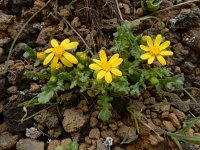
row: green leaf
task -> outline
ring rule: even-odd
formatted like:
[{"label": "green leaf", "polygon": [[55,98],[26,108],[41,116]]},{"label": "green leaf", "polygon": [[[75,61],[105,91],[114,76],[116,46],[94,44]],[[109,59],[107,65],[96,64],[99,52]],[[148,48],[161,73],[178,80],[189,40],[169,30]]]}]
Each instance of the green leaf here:
[{"label": "green leaf", "polygon": [[58,145],[60,146],[57,146],[55,150],[65,150],[61,147],[63,146]]},{"label": "green leaf", "polygon": [[24,74],[25,77],[35,80],[38,80],[39,78],[39,77],[38,73],[37,73],[33,71],[25,71]]},{"label": "green leaf", "polygon": [[38,59],[36,59],[34,65],[34,67],[36,67],[40,65],[41,61]]},{"label": "green leaf", "polygon": [[147,71],[150,75],[152,77],[163,78],[170,75],[170,71],[168,69],[164,68],[152,68]]},{"label": "green leaf", "polygon": [[[120,26],[117,28],[117,32],[113,34],[114,36],[113,47],[112,45],[111,52],[114,53],[119,52],[121,56],[123,59],[127,59],[132,56],[139,58],[139,56],[141,52],[141,50],[137,49],[137,45],[138,40],[137,39],[133,34],[134,30],[134,26],[131,24],[127,22],[122,22]],[[130,54],[131,51],[131,56]]]},{"label": "green leaf", "polygon": [[24,43],[23,42],[22,49],[25,50],[25,54],[24,52],[23,57],[27,58],[26,59],[30,58],[34,59],[38,58],[36,56],[36,52],[30,47],[26,44]]},{"label": "green leaf", "polygon": [[161,2],[162,4],[162,0],[145,0],[141,2],[142,8],[145,10],[152,12],[158,10],[160,7]]},{"label": "green leaf", "polygon": [[183,121],[183,128],[177,131],[176,133],[180,133],[184,134],[188,129],[192,128],[195,124],[200,118],[200,116],[198,117],[192,118],[188,120]]},{"label": "green leaf", "polygon": [[180,141],[188,142],[189,143],[196,144],[200,145],[200,136],[189,136],[181,134],[173,133],[164,131],[165,134],[170,136]]},{"label": "green leaf", "polygon": [[167,77],[163,79],[160,79],[158,85],[157,83],[156,88],[157,90],[164,89],[169,90],[173,90],[182,88],[184,83],[183,82],[179,77],[175,76],[173,77]]},{"label": "green leaf", "polygon": [[57,75],[58,79],[67,80],[68,81],[72,80],[72,77],[69,72],[62,72]]},{"label": "green leaf", "polygon": [[146,0],[146,2],[148,10],[153,11],[157,10],[159,7],[160,3],[154,4],[156,3],[152,3],[154,2],[150,0]]},{"label": "green leaf", "polygon": [[27,52],[26,51],[23,55],[23,57],[27,59],[30,58],[30,54]]},{"label": "green leaf", "polygon": [[105,122],[109,120],[112,116],[112,111],[111,113],[110,107],[112,107],[111,104],[108,103],[106,106],[102,107],[101,108],[99,113],[98,118]]},{"label": "green leaf", "polygon": [[42,89],[42,92],[37,95],[38,99],[38,102],[41,103],[46,103],[50,101],[50,100],[54,95],[56,91],[55,87],[56,89],[56,84],[49,84],[45,85]]},{"label": "green leaf", "polygon": [[75,80],[71,82],[70,89],[75,88],[73,87],[77,86],[77,80]]},{"label": "green leaf", "polygon": [[57,85],[55,89],[56,91],[60,91],[58,90],[63,91],[65,90],[64,81],[63,80],[59,80],[57,81]]},{"label": "green leaf", "polygon": [[98,118],[102,120],[103,121],[108,121],[112,116],[112,111],[111,113],[112,106],[109,102],[113,99],[112,98],[107,96],[107,94],[102,94],[104,95],[101,95],[98,97],[99,99],[97,102],[99,106],[100,114],[99,112]]},{"label": "green leaf", "polygon": [[70,90],[70,84],[69,83],[65,83],[64,86],[66,90]]},{"label": "green leaf", "polygon": [[110,87],[108,88],[111,93],[122,96],[124,95],[128,95],[130,90],[129,85],[129,84],[126,77],[124,76],[120,77],[119,77],[114,81],[112,82]]},{"label": "green leaf", "polygon": [[78,143],[75,141],[71,142],[67,145],[67,146],[65,150],[78,150]]},{"label": "green leaf", "polygon": [[133,85],[130,86],[130,94],[133,96],[139,96],[140,94],[140,88],[146,89],[145,79],[146,71],[142,71],[139,75],[141,75],[139,77],[139,81],[138,81]]},{"label": "green leaf", "polygon": [[139,82],[137,83],[136,84],[131,86],[130,88],[131,90],[130,89],[130,94],[133,96],[139,96],[140,94],[140,83]]},{"label": "green leaf", "polygon": [[135,134],[130,137],[129,136],[130,128],[127,129],[129,130],[127,130],[123,139],[121,143],[119,144],[128,144],[136,140],[137,138],[138,140],[138,137],[140,136],[136,135]]}]

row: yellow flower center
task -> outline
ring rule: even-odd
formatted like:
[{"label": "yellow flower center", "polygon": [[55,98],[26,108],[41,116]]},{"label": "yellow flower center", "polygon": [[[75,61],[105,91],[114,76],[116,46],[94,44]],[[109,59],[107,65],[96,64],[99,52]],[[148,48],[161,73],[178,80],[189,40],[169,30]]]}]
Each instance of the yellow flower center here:
[{"label": "yellow flower center", "polygon": [[159,54],[160,54],[161,50],[160,50],[159,46],[152,46],[150,49],[150,53],[155,56]]},{"label": "yellow flower center", "polygon": [[61,58],[63,55],[65,51],[64,47],[60,46],[58,46],[54,48],[54,52],[55,56],[58,56],[56,57]]},{"label": "yellow flower center", "polygon": [[109,62],[101,62],[102,71],[103,70],[107,72],[110,71],[112,66],[111,65]]}]

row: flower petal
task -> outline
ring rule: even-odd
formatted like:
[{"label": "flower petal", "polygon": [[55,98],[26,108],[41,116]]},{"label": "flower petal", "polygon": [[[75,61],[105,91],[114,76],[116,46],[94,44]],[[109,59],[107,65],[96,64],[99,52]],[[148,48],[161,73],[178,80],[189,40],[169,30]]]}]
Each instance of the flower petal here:
[{"label": "flower petal", "polygon": [[69,61],[74,64],[77,64],[78,62],[78,61],[75,56],[70,53],[66,52],[65,51],[64,56],[68,61]]},{"label": "flower petal", "polygon": [[101,79],[105,76],[106,72],[107,71],[102,70],[100,71],[99,71],[97,75],[97,79]]},{"label": "flower petal", "polygon": [[102,69],[99,65],[95,64],[91,64],[90,63],[89,68],[93,70],[98,71]]},{"label": "flower petal", "polygon": [[123,61],[123,59],[121,58],[117,59],[112,65],[112,67],[116,67],[120,65]]},{"label": "flower petal", "polygon": [[166,62],[164,58],[162,57],[164,56],[159,55],[157,56],[156,56],[158,60],[162,65],[166,65]]},{"label": "flower petal", "polygon": [[65,57],[61,57],[60,59],[63,64],[68,67],[72,67],[74,65],[72,63],[68,61]]},{"label": "flower petal", "polygon": [[166,41],[159,46],[160,50],[164,50],[165,49],[170,45],[170,41]]},{"label": "flower petal", "polygon": [[69,39],[65,39],[61,42],[60,46],[66,47],[65,46],[70,43],[70,40]]},{"label": "flower petal", "polygon": [[110,58],[109,63],[111,64],[115,62],[119,57],[119,54],[115,54]]},{"label": "flower petal", "polygon": [[71,42],[65,45],[62,46],[66,49],[64,50],[68,50],[76,48],[79,44],[78,42]]},{"label": "flower petal", "polygon": [[96,59],[92,59],[93,61],[99,65],[101,65],[101,61]]},{"label": "flower petal", "polygon": [[152,64],[155,58],[155,56],[151,56],[148,60],[148,64]]},{"label": "flower petal", "polygon": [[112,67],[111,71],[114,75],[118,76],[122,76],[122,73],[119,69],[113,68]]},{"label": "flower petal", "polygon": [[43,65],[47,65],[52,59],[54,57],[54,53],[50,53],[45,59],[43,63]]},{"label": "flower petal", "polygon": [[160,55],[166,56],[170,56],[174,54],[173,53],[172,51],[162,51],[161,50]]},{"label": "flower petal", "polygon": [[106,62],[107,60],[107,56],[104,50],[100,50],[99,55],[100,59],[102,62]]},{"label": "flower petal", "polygon": [[153,46],[153,42],[150,36],[146,36],[146,40],[149,47],[152,47]]},{"label": "flower petal", "polygon": [[112,76],[110,72],[107,72],[105,76],[105,79],[108,84],[112,82]]},{"label": "flower petal", "polygon": [[51,68],[54,69],[55,69],[56,64],[57,66],[58,61],[58,57],[55,56],[51,62]]},{"label": "flower petal", "polygon": [[159,33],[156,37],[154,44],[154,46],[159,46],[161,42],[162,38],[162,37]]},{"label": "flower petal", "polygon": [[56,47],[59,46],[59,45],[56,39],[52,39],[50,42],[52,46],[52,47]]},{"label": "flower petal", "polygon": [[54,49],[55,48],[51,48],[47,49],[43,52],[45,53],[49,53],[53,51]]},{"label": "flower petal", "polygon": [[142,45],[140,45],[140,48],[145,51],[149,51],[150,50],[149,47]]},{"label": "flower petal", "polygon": [[151,57],[152,55],[149,53],[145,53],[143,54],[139,57],[143,60],[145,60]]}]

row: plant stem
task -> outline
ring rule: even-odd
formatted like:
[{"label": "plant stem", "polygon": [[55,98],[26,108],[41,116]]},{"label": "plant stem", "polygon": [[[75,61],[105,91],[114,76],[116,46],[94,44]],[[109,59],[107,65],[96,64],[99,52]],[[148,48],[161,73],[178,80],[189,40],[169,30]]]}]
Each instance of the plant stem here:
[{"label": "plant stem", "polygon": [[119,7],[118,0],[115,0],[115,1],[119,15],[121,20],[123,20],[123,17],[121,11]]}]

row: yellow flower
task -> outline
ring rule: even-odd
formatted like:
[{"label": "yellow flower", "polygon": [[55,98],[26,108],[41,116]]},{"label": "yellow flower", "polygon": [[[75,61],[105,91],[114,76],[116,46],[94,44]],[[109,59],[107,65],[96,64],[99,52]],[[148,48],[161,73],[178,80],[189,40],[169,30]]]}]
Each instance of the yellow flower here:
[{"label": "yellow flower", "polygon": [[62,68],[63,66],[60,62],[55,65],[55,69],[58,70]]},{"label": "yellow flower", "polygon": [[70,53],[66,52],[66,50],[69,50],[77,47],[79,43],[77,42],[70,42],[70,40],[68,39],[63,40],[60,45],[58,44],[57,40],[53,39],[50,42],[53,48],[50,48],[44,51],[48,55],[45,59],[43,63],[45,65],[49,64],[51,61],[51,68],[55,68],[55,67],[58,63],[60,60],[65,66],[70,67],[74,66],[72,65],[78,63],[78,61],[75,56],[74,56]]},{"label": "yellow flower", "polygon": [[166,61],[163,56],[169,56],[173,55],[173,52],[165,49],[170,46],[170,41],[165,41],[165,42],[161,44],[162,38],[161,34],[157,35],[155,40],[153,44],[153,42],[150,36],[145,36],[147,43],[148,46],[143,45],[139,45],[141,46],[139,47],[147,53],[142,54],[141,57],[142,60],[147,60],[148,58],[148,64],[152,64],[156,57],[157,59],[162,65],[166,65]]},{"label": "yellow flower", "polygon": [[37,52],[37,54],[36,55],[39,60],[42,61],[45,59],[46,55],[44,52]]},{"label": "yellow flower", "polygon": [[89,68],[98,72],[97,75],[97,79],[103,79],[101,78],[105,77],[105,81],[108,83],[111,83],[112,81],[112,74],[114,74],[116,76],[122,76],[122,73],[119,69],[118,71],[118,66],[122,63],[123,59],[121,58],[119,58],[119,54],[114,54],[109,60],[108,62],[107,57],[107,56],[104,50],[100,50],[99,54],[100,60],[94,59],[93,60],[95,63],[89,65]]}]

